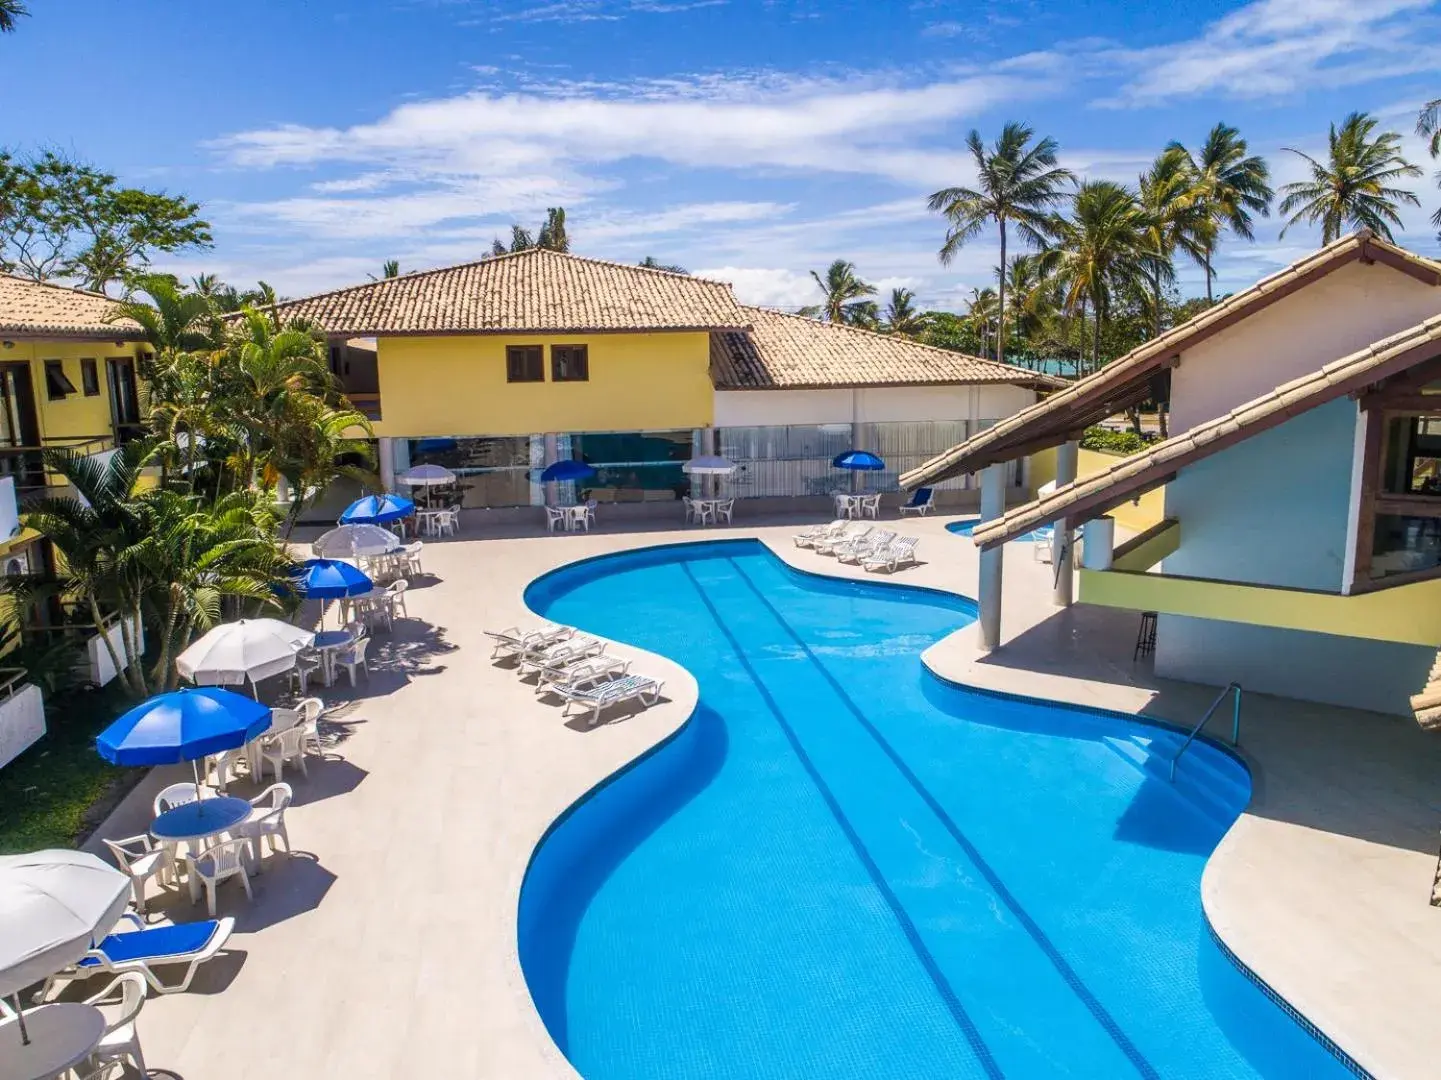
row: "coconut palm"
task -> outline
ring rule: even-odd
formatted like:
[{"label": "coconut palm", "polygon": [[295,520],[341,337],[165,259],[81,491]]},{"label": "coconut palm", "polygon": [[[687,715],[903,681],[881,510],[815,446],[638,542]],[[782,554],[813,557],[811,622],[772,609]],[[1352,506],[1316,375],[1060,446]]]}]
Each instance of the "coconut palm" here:
[{"label": "coconut palm", "polygon": [[672,273],[687,274],[690,272],[685,268],[675,264],[666,264],[661,262],[654,256],[648,255],[641,260],[637,265],[646,268],[664,270]]},{"label": "coconut palm", "polygon": [[1045,274],[1042,260],[1036,254],[1026,254],[1012,259],[1006,277],[1006,286],[1008,297],[1007,334],[1015,340],[1033,344],[1057,315],[1056,283]]},{"label": "coconut palm", "polygon": [[1366,227],[1385,239],[1391,239],[1390,225],[1401,225],[1398,205],[1420,206],[1415,193],[1392,185],[1401,178],[1422,176],[1422,169],[1406,160],[1400,152],[1400,134],[1388,131],[1373,135],[1379,122],[1367,114],[1353,111],[1340,125],[1330,124],[1327,156],[1323,162],[1301,151],[1285,148],[1307,162],[1311,178],[1284,185],[1280,213],[1291,215],[1280,235],[1297,223],[1321,224],[1323,244],[1337,240],[1349,227]]},{"label": "coconut palm", "polygon": [[894,288],[885,310],[882,325],[887,332],[912,339],[923,333],[927,325],[927,318],[915,307],[915,295],[913,291],[905,288]]},{"label": "coconut palm", "polygon": [[874,311],[874,303],[868,304],[864,298],[876,294],[876,289],[856,275],[854,263],[837,258],[827,269],[824,277],[813,270],[809,273],[826,298],[821,305],[801,309],[803,313],[831,322],[850,324],[865,324]]},{"label": "coconut palm", "polygon": [[1429,140],[1428,147],[1430,155],[1434,158],[1441,155],[1441,98],[1427,101],[1420,111],[1417,123],[1417,134]]},{"label": "coconut palm", "polygon": [[1163,288],[1174,279],[1174,255],[1180,249],[1198,263],[1205,263],[1207,241],[1214,224],[1205,211],[1203,200],[1198,199],[1188,158],[1180,148],[1172,146],[1157,156],[1148,170],[1139,177],[1138,199],[1146,214],[1147,244],[1152,254],[1148,277],[1150,282],[1149,304],[1153,336],[1159,336],[1163,329],[1164,310]]},{"label": "coconut palm", "polygon": [[988,343],[995,338],[998,321],[999,309],[997,290],[987,287],[978,289],[973,287],[967,306],[966,321],[971,331],[980,340],[982,356],[989,356]]},{"label": "coconut palm", "polygon": [[1088,305],[1093,319],[1091,371],[1099,370],[1101,336],[1114,299],[1125,292],[1143,290],[1154,258],[1148,240],[1148,216],[1132,190],[1111,181],[1086,181],[1075,192],[1069,217],[1056,216],[1048,229],[1055,237],[1054,245],[1041,256],[1043,267],[1060,285],[1066,307],[1083,315]]},{"label": "coconut palm", "polygon": [[[955,186],[936,191],[928,199],[928,208],[947,217],[948,231],[938,257],[947,266],[964,245],[992,221],[997,225],[1000,248],[1000,272],[999,311],[1004,316],[1007,261],[1008,227],[1013,224],[1022,239],[1038,247],[1044,243],[1049,210],[1063,198],[1065,186],[1075,180],[1072,172],[1057,165],[1057,143],[1048,137],[1032,143],[1034,132],[1028,125],[1009,122],[988,150],[978,131],[972,130],[966,140],[977,171],[977,187]],[[996,358],[1004,361],[1004,317],[998,328]]]},{"label": "coconut palm", "polygon": [[1245,239],[1253,239],[1253,213],[1268,218],[1273,194],[1268,166],[1262,157],[1248,154],[1248,144],[1236,128],[1218,122],[1211,130],[1198,151],[1192,152],[1178,142],[1169,143],[1167,149],[1182,152],[1192,173],[1196,200],[1212,226],[1200,237],[1201,263],[1206,275],[1207,299],[1213,299],[1214,256],[1221,232],[1227,229]]},{"label": "coconut palm", "polygon": [[400,277],[400,270],[399,261],[394,259],[387,259],[382,264],[381,273],[377,279],[377,275],[368,275],[373,280],[384,280]]},{"label": "coconut palm", "polygon": [[28,10],[20,0],[0,0],[0,33],[15,33],[17,19],[29,14]]},{"label": "coconut palm", "polygon": [[565,221],[566,215],[563,207],[553,207],[547,209],[547,218],[540,228],[535,246],[541,248],[564,253],[569,252],[569,243]]}]

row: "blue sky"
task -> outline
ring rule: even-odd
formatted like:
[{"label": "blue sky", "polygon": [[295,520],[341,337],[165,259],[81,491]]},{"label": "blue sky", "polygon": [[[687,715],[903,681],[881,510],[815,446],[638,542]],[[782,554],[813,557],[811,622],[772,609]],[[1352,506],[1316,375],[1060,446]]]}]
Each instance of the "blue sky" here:
[{"label": "blue sky", "polygon": [[[164,264],[185,275],[211,270],[234,282],[264,278],[290,296],[356,282],[393,256],[408,270],[475,259],[516,219],[534,228],[548,205],[566,205],[575,252],[631,262],[649,254],[735,283],[742,300],[793,307],[814,300],[807,270],[848,257],[872,283],[913,287],[927,304],[956,308],[997,259],[992,238],[979,239],[946,269],[935,258],[944,225],[923,207],[929,191],[972,178],[962,141],[973,126],[990,139],[1005,121],[1018,118],[1060,141],[1064,162],[1081,174],[1131,180],[1170,138],[1193,144],[1219,119],[1237,126],[1271,162],[1278,184],[1300,175],[1287,146],[1319,152],[1328,123],[1357,108],[1373,112],[1406,136],[1406,151],[1428,174],[1414,183],[1424,209],[1407,211],[1403,243],[1432,254],[1438,249],[1427,219],[1441,202],[1430,163],[1413,131],[1417,103],[1441,94],[1441,0],[1199,0],[1167,4],[1117,0],[872,0],[392,0],[376,3],[258,1],[243,7],[139,0],[29,0],[32,16],[1,42],[0,146],[63,148],[134,181],[182,192],[201,201],[216,231],[216,249]],[[1317,235],[1299,227],[1280,240],[1276,221],[1262,223],[1255,243],[1227,240],[1219,264],[1221,288],[1239,288],[1316,246]],[[1200,273],[1184,270],[1182,289],[1200,291]]]}]

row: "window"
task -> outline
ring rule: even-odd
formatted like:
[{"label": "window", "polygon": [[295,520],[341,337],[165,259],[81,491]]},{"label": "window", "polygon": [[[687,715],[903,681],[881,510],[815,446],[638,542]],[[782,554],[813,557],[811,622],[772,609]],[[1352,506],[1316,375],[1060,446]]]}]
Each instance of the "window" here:
[{"label": "window", "polygon": [[45,382],[49,400],[62,400],[71,394],[75,393],[76,389],[65,374],[62,360],[56,359],[44,361]]},{"label": "window", "polygon": [[524,346],[506,346],[507,382],[544,382],[543,347],[538,345],[526,345]]},{"label": "window", "polygon": [[553,345],[551,349],[552,371],[552,381],[588,381],[588,347],[584,345]]},{"label": "window", "polygon": [[85,396],[98,396],[100,392],[98,369],[98,361],[93,358],[81,358],[81,368],[83,392]]}]

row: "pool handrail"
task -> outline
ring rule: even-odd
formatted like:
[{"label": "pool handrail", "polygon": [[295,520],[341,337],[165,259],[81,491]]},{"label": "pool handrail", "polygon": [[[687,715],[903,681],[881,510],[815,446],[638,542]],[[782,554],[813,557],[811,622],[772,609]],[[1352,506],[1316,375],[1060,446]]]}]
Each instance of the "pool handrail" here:
[{"label": "pool handrail", "polygon": [[1242,686],[1236,682],[1231,682],[1212,702],[1199,721],[1192,729],[1179,750],[1170,760],[1169,780],[1174,783],[1177,765],[1180,759],[1228,695],[1234,693],[1233,712],[1233,729],[1231,739],[1232,746],[1239,746],[1239,737],[1242,693]]}]

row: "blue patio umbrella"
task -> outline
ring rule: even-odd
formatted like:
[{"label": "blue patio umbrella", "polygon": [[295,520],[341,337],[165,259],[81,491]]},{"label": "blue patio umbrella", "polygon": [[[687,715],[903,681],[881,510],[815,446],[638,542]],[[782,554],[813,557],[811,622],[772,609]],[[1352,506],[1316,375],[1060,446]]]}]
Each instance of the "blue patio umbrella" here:
[{"label": "blue patio umbrella", "polygon": [[264,732],[271,723],[271,707],[237,693],[217,687],[195,687],[158,695],[129,710],[97,736],[96,749],[105,760],[124,766],[151,766],[191,761],[193,768],[198,799],[201,785],[198,762],[206,756],[241,747]]},{"label": "blue patio umbrella", "polygon": [[886,467],[882,458],[868,451],[851,449],[835,457],[832,463],[833,467],[850,470],[865,471],[881,471]]},{"label": "blue patio umbrella", "polygon": [[594,467],[582,461],[571,459],[565,459],[554,463],[544,469],[540,477],[541,482],[570,481],[585,479],[595,475],[596,471]]},{"label": "blue patio umbrella", "polygon": [[408,517],[415,512],[415,505],[411,500],[387,493],[379,496],[366,496],[352,503],[339,517],[340,524],[380,524]]},{"label": "blue patio umbrella", "polygon": [[303,596],[322,600],[321,625],[324,626],[326,601],[365,595],[373,589],[373,582],[368,576],[352,564],[334,559],[317,558],[308,560],[301,564],[299,573],[292,578],[295,590]]}]

